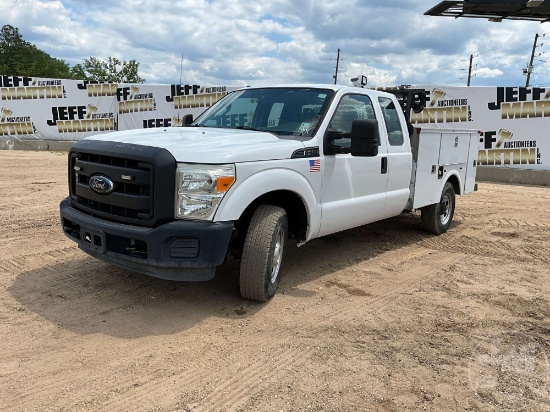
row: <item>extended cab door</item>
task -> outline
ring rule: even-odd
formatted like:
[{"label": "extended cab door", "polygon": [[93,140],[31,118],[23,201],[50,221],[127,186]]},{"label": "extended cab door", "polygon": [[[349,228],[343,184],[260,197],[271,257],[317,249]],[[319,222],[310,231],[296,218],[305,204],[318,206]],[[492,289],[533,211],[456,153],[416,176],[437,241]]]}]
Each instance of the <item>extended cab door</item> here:
[{"label": "extended cab door", "polygon": [[[322,218],[319,236],[347,229],[369,223],[382,218],[386,201],[386,188],[388,180],[388,167],[386,133],[383,122],[379,124],[381,138],[378,155],[374,157],[351,156],[349,153],[352,122],[357,119],[376,119],[373,103],[368,95],[359,93],[352,93],[342,96],[328,126],[324,143],[324,166],[322,170],[322,183],[321,196]],[[326,135],[331,135],[332,139],[328,139]]]},{"label": "extended cab door", "polygon": [[402,212],[408,201],[410,190],[410,184],[412,165],[412,156],[407,128],[405,118],[395,97],[379,96],[378,99],[381,113],[380,120],[385,126],[386,133],[380,137],[387,139],[388,177],[386,192],[387,198],[383,218],[395,216]]}]

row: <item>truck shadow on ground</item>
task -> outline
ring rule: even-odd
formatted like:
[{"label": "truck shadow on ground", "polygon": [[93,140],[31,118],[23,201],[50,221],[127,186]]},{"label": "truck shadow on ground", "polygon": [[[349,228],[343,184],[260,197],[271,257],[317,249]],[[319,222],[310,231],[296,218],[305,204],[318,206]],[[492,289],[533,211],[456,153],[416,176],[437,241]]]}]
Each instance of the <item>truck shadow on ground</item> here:
[{"label": "truck shadow on ground", "polygon": [[[131,338],[178,333],[194,326],[207,318],[216,317],[222,320],[221,327],[235,327],[244,319],[264,310],[269,310],[270,305],[246,301],[240,297],[238,283],[239,261],[231,259],[218,269],[213,281],[193,283],[166,281],[112,267],[88,256],[75,248],[69,257],[57,263],[20,273],[8,290],[24,310],[35,313],[61,328],[84,335],[98,333],[124,338]],[[290,249],[284,266],[285,273],[280,286],[280,293],[290,299],[306,299],[316,293],[300,288],[301,285],[359,263],[365,262],[380,254],[414,244],[434,236],[422,231],[419,216],[403,215],[394,218],[320,238],[301,247]],[[455,221],[450,230],[456,229],[460,222]]]}]

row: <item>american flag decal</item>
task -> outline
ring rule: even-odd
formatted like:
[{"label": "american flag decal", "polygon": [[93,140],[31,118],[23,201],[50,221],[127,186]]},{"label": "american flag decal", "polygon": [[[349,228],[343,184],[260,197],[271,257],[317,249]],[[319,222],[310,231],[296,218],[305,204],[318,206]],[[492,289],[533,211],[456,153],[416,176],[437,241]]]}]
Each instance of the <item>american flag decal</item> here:
[{"label": "american flag decal", "polygon": [[318,159],[314,159],[316,160],[309,160],[310,169],[310,172],[319,172],[321,168],[320,165],[320,160]]}]

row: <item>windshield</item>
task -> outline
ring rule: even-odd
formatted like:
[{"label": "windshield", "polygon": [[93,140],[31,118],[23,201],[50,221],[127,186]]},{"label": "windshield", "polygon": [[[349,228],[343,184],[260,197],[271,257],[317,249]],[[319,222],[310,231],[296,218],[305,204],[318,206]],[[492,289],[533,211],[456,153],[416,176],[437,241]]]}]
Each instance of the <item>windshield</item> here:
[{"label": "windshield", "polygon": [[263,131],[269,132],[279,136],[294,136],[311,137],[315,131],[333,95],[333,91],[328,89],[300,88],[266,88],[262,89],[246,89],[229,94],[196,119],[192,126],[214,127]]}]

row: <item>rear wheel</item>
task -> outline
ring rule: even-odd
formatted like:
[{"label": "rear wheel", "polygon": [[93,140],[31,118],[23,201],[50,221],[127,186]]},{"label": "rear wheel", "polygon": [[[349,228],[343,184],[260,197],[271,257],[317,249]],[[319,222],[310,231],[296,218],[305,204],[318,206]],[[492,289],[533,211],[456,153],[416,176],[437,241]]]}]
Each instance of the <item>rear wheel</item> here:
[{"label": "rear wheel", "polygon": [[262,205],[257,208],[252,217],[244,244],[240,266],[240,291],[242,296],[247,299],[264,302],[270,299],[276,292],[280,281],[281,271],[288,234],[288,218],[285,210],[279,207],[268,205]]},{"label": "rear wheel", "polygon": [[427,206],[421,209],[421,216],[424,229],[427,231],[438,235],[446,232],[452,222],[455,206],[455,193],[453,185],[448,181],[445,185],[442,193],[440,202],[438,203]]}]

